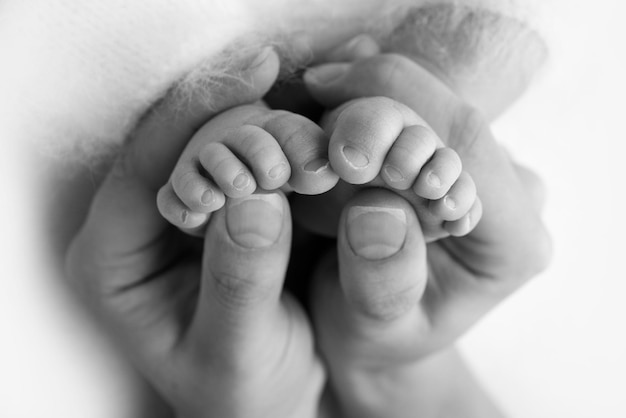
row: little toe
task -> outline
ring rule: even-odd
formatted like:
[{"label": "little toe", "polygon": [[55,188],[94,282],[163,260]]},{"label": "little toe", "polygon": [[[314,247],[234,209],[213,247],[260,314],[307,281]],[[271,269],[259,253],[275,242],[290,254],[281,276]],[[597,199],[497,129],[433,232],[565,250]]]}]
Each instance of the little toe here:
[{"label": "little toe", "polygon": [[193,230],[202,227],[208,220],[211,214],[195,212],[185,205],[182,201],[176,194],[170,182],[160,189],[157,195],[157,207],[162,216],[173,225],[183,230]]},{"label": "little toe", "polygon": [[224,194],[232,198],[239,198],[247,196],[253,193],[256,188],[256,182],[252,174],[245,164],[229,149],[223,143],[209,143],[201,152],[199,158],[200,162]]},{"label": "little toe", "polygon": [[453,236],[458,237],[464,236],[468,234],[476,227],[482,216],[482,205],[481,201],[478,197],[469,211],[459,219],[454,221],[445,221],[443,224],[443,229]]},{"label": "little toe", "polygon": [[438,200],[429,202],[429,208],[431,213],[445,221],[453,221],[458,220],[464,216],[470,209],[476,200],[476,187],[472,178],[467,172],[463,171],[457,180],[452,186],[444,197]]},{"label": "little toe", "polygon": [[198,165],[177,166],[172,174],[170,182],[175,193],[186,206],[194,212],[207,213],[215,211],[224,205],[225,198],[224,195],[214,183],[209,179],[200,174],[199,169],[199,162]]},{"label": "little toe", "polygon": [[381,176],[387,185],[392,188],[398,190],[407,190],[412,186],[424,165],[428,162],[435,152],[438,146],[441,142],[433,131],[424,126],[418,125],[414,125],[404,128],[387,154],[381,172]]},{"label": "little toe", "polygon": [[429,162],[423,167],[414,184],[413,189],[418,196],[428,199],[435,200],[443,198],[457,180],[462,172],[462,166],[461,159],[455,151],[447,147],[437,149]]}]

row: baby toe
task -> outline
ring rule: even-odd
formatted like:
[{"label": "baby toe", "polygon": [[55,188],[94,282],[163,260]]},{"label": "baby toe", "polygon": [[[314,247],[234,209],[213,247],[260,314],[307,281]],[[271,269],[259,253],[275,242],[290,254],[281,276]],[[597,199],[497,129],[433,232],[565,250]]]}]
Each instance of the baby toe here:
[{"label": "baby toe", "polygon": [[223,194],[213,182],[200,174],[197,167],[190,167],[187,169],[182,169],[176,168],[171,177],[171,184],[174,192],[185,205],[194,212],[207,213],[212,212],[223,206],[225,199]]},{"label": "baby toe", "polygon": [[478,197],[469,211],[459,219],[454,221],[447,221],[443,223],[443,229],[453,236],[458,237],[464,236],[470,233],[477,225],[482,216],[482,205],[481,201]]},{"label": "baby toe", "polygon": [[421,170],[412,188],[418,196],[428,199],[435,200],[443,198],[457,180],[462,172],[462,164],[460,158],[456,152],[450,148],[444,147],[436,150],[432,158]]},{"label": "baby toe", "polygon": [[181,229],[185,230],[198,228],[207,222],[210,215],[206,213],[195,212],[185,205],[182,201],[176,194],[170,182],[160,189],[157,195],[157,207],[162,216],[173,225]]},{"label": "baby toe", "polygon": [[241,159],[243,163],[252,170],[256,181],[259,186],[266,190],[274,190],[284,185],[289,179],[291,175],[291,169],[286,157],[276,139],[269,133],[261,127],[253,125],[244,125],[226,134],[224,140],[224,144]]},{"label": "baby toe", "polygon": [[290,165],[291,173],[289,180],[289,187],[300,194],[318,194],[326,192],[335,186],[339,177],[332,171],[328,158],[328,136],[318,125],[305,117],[288,112],[275,112],[275,115],[264,123],[263,127],[274,137],[277,144],[281,149]]},{"label": "baby toe", "polygon": [[381,176],[387,185],[392,188],[398,190],[407,190],[413,185],[421,169],[434,154],[439,142],[436,134],[425,126],[413,125],[403,129],[385,158],[381,172]]},{"label": "baby toe", "polygon": [[234,198],[239,198],[247,196],[253,193],[256,188],[256,182],[252,174],[248,168],[231,150],[221,143],[210,143],[201,152],[199,158],[200,162],[223,193],[229,197]]},{"label": "baby toe", "polygon": [[365,184],[375,179],[381,171],[386,155],[402,132],[405,125],[405,115],[399,105],[392,100],[380,97],[375,97],[358,100],[348,104],[340,111],[333,126],[329,146],[329,160],[334,171],[345,181],[351,184]]},{"label": "baby toe", "polygon": [[429,202],[429,209],[434,215],[446,221],[452,221],[459,220],[469,211],[476,200],[476,187],[472,178],[467,172],[463,171],[444,197],[438,200]]}]

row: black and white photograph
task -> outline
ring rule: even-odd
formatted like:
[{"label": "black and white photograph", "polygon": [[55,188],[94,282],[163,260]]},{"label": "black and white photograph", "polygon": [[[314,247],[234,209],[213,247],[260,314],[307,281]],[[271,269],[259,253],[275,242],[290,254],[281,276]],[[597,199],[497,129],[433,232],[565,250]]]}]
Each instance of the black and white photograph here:
[{"label": "black and white photograph", "polygon": [[618,0],[87,0],[0,0],[0,165],[0,253],[3,272],[0,284],[0,418],[626,418],[626,4]]}]

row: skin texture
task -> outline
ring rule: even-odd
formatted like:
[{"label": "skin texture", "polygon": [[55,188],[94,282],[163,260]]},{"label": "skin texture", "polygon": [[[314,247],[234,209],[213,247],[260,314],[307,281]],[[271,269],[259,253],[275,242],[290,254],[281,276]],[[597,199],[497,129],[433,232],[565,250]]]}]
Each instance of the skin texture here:
[{"label": "skin texture", "polygon": [[[480,220],[481,206],[472,177],[462,170],[461,160],[453,149],[446,147],[424,120],[400,103],[383,97],[374,97],[350,101],[332,112],[323,125],[327,132],[305,117],[282,110],[272,110],[260,105],[238,107],[222,113],[203,126],[190,140],[177,163],[167,184],[161,188],[157,197],[157,204],[162,215],[175,226],[190,233],[202,234],[211,214],[225,204],[225,196],[234,199],[249,196],[257,189],[274,190],[284,186],[298,194],[318,196],[333,189],[341,178],[345,183],[342,188],[368,183],[375,179],[382,180],[376,183],[409,198],[418,212],[425,240],[429,242],[451,235],[460,236],[467,234]],[[320,196],[315,198],[314,210],[321,208],[339,213],[346,203]],[[345,149],[356,150],[363,147],[369,151],[361,168],[348,161]],[[317,230],[314,225],[325,218],[313,213],[305,224],[313,233],[336,236],[336,227]],[[388,174],[391,167],[403,180],[397,181]],[[280,169],[280,176],[270,176],[276,168]],[[430,184],[436,175],[436,185]]]},{"label": "skin texture", "polygon": [[[384,260],[397,268],[392,280],[380,291],[380,264],[367,265],[341,244],[349,235],[339,237],[339,276],[334,280],[321,280],[332,276],[328,270],[322,270],[317,291],[325,295],[315,300],[325,302],[315,310],[320,343],[329,360],[331,377],[338,392],[354,402],[345,407],[354,416],[378,416],[385,411],[386,400],[391,396],[406,407],[398,410],[410,411],[414,401],[411,389],[404,397],[395,391],[403,385],[391,385],[393,393],[385,393],[389,381],[405,382],[420,375],[411,370],[411,365],[419,367],[420,360],[449,344],[496,304],[546,266],[550,252],[550,241],[528,192],[511,161],[495,142],[485,119],[451,92],[447,87],[412,61],[397,55],[382,55],[351,64],[330,64],[313,69],[305,79],[313,96],[329,107],[357,97],[384,94],[408,105],[428,121],[445,143],[455,148],[475,180],[483,202],[484,217],[474,231],[466,237],[446,239],[417,250],[411,250],[409,235],[397,254]],[[332,70],[336,77],[329,83],[315,82],[316,71]],[[339,230],[349,231],[344,211]],[[373,402],[360,409],[357,399],[369,399]],[[357,199],[382,199],[378,196],[370,197],[364,192]],[[344,74],[337,77],[337,65],[342,66]],[[386,206],[382,202],[393,201],[391,197],[376,204]],[[413,80],[408,86],[402,80]],[[436,111],[443,108],[451,109],[444,112]]]},{"label": "skin texture", "polygon": [[[262,411],[273,416],[315,416],[319,411],[335,416],[406,416],[417,408],[438,415],[444,408],[458,408],[478,416],[497,416],[497,412],[468,375],[454,386],[449,380],[440,386],[431,385],[421,398],[414,392],[440,365],[442,374],[453,365],[463,368],[456,355],[445,348],[473,322],[543,266],[543,230],[533,209],[525,206],[525,193],[507,156],[501,153],[481,118],[438,118],[428,113],[434,97],[459,111],[470,110],[422,68],[400,56],[379,55],[347,65],[346,79],[336,79],[337,85],[315,83],[315,70],[304,78],[313,96],[329,106],[376,92],[401,100],[428,119],[445,142],[466,145],[461,155],[472,163],[469,168],[491,198],[485,201],[485,214],[513,212],[526,214],[514,223],[482,223],[467,239],[426,246],[411,206],[399,196],[380,190],[362,191],[346,204],[339,224],[338,259],[331,254],[316,267],[312,297],[313,323],[320,352],[313,352],[313,329],[297,303],[282,290],[290,239],[289,208],[280,194],[257,195],[219,211],[209,225],[202,263],[195,244],[180,237],[157,213],[154,203],[159,185],[163,183],[190,133],[214,112],[199,106],[178,124],[168,124],[167,101],[155,117],[147,116],[97,195],[85,225],[74,241],[67,266],[79,286],[152,383],[181,416],[244,416]],[[269,87],[277,70],[275,54],[251,73],[252,84],[228,86],[241,94],[230,96],[254,101]],[[363,240],[354,231],[376,228],[382,218],[389,220],[387,233],[364,238],[374,244],[381,237],[400,244],[396,252],[381,258],[363,251]],[[434,88],[427,107],[394,81],[410,78],[419,88]],[[322,357],[330,373],[329,392],[320,398],[325,381]],[[506,173],[503,177],[490,178],[485,163]],[[521,251],[528,255],[522,267],[514,256]],[[155,134],[169,137],[168,148],[155,139]],[[246,219],[265,219],[263,224],[241,221]],[[404,73],[389,78],[389,68]],[[472,141],[454,135],[470,132]],[[388,411],[389,398],[399,407]],[[386,277],[384,288],[376,283]],[[404,228],[392,228],[400,220]],[[392,239],[399,231],[406,236]],[[224,109],[236,103],[225,101]]]},{"label": "skin texture", "polygon": [[[247,85],[225,77],[219,100],[207,106],[203,98],[190,98],[187,113],[166,99],[141,123],[95,199],[87,221],[75,239],[68,257],[68,270],[90,306],[94,308],[146,376],[181,416],[249,416],[252,412],[276,416],[315,416],[318,408],[332,416],[381,416],[381,407],[393,399],[399,403],[398,417],[418,408],[434,415],[443,413],[442,405],[485,417],[496,413],[468,375],[454,387],[449,381],[417,398],[414,391],[402,391],[412,386],[421,387],[435,375],[456,375],[449,365],[462,369],[462,364],[448,346],[478,318],[545,265],[546,237],[534,208],[524,200],[526,194],[511,163],[493,142],[484,119],[411,61],[389,54],[350,65],[351,76],[338,84],[306,81],[313,96],[328,108],[365,96],[388,96],[409,106],[429,123],[446,143],[461,150],[481,188],[490,194],[485,210],[491,220],[465,241],[453,241],[427,248],[419,239],[421,232],[405,201],[380,190],[359,192],[339,216],[338,260],[331,255],[317,265],[312,296],[313,326],[290,297],[281,292],[290,239],[288,207],[280,194],[251,200],[249,205],[227,207],[212,220],[202,261],[197,245],[172,233],[154,209],[157,188],[163,184],[189,136],[205,121],[222,109],[261,98],[277,74],[275,55],[257,70],[240,74]],[[351,233],[350,220],[376,227],[371,217],[353,216],[352,207],[378,217],[402,212],[408,227],[402,249],[385,262],[373,261],[355,251],[360,240]],[[277,219],[263,231],[253,222],[244,233],[228,223],[238,216],[251,219]],[[406,80],[417,80],[423,99],[423,87],[439,100],[427,105],[404,84]],[[431,261],[431,265],[448,266],[445,270],[406,269],[407,262]],[[319,401],[325,382],[322,360],[330,366],[330,391]],[[481,168],[487,160],[490,168],[505,174],[495,183]],[[407,334],[397,353],[386,348],[401,335]],[[498,218],[502,212],[523,220],[517,226]],[[332,32],[333,40],[349,35],[359,25],[348,25],[345,33]],[[377,278],[387,278],[390,285],[382,291],[374,285]],[[326,41],[321,37],[315,40],[313,50],[322,50]],[[313,328],[321,351],[312,351]],[[227,261],[238,269],[218,268]],[[267,385],[268,378],[276,378],[276,385]],[[451,113],[439,112],[450,105]],[[524,264],[516,260],[523,253]],[[257,280],[247,280],[253,272]]]},{"label": "skin texture", "polygon": [[[270,416],[313,416],[323,381],[323,371],[312,351],[312,339],[306,320],[299,307],[287,299],[279,300],[290,241],[289,208],[279,193],[265,199],[243,202],[216,216],[209,229],[204,261],[192,242],[182,240],[159,214],[154,203],[159,185],[163,183],[191,131],[216,111],[197,103],[194,110],[172,124],[166,103],[157,114],[147,117],[110,173],[96,196],[86,222],[74,241],[68,255],[68,271],[92,308],[99,314],[151,382],[180,416],[250,416],[252,412]],[[277,57],[272,53],[262,65],[251,70],[246,83],[236,82],[227,86],[228,91],[238,93],[225,99],[222,109],[236,104],[229,100],[255,101],[269,88],[277,73]],[[265,231],[255,230],[267,239],[258,241],[259,235],[236,228],[239,219],[248,217],[250,211],[264,219],[276,219]],[[284,393],[290,393],[289,401],[282,401]],[[168,147],[158,138],[168,138]],[[238,266],[236,270],[228,269],[230,264]],[[268,379],[277,383],[268,386]]]}]

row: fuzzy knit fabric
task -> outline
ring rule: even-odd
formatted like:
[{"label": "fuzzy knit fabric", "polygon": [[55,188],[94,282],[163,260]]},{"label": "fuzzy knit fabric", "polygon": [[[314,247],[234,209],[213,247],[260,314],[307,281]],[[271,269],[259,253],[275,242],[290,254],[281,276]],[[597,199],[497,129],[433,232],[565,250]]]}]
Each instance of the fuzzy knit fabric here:
[{"label": "fuzzy knit fabric", "polygon": [[238,41],[250,49],[294,33],[304,34],[311,39],[312,50],[321,50],[361,32],[388,33],[406,8],[443,3],[486,8],[526,21],[526,7],[519,7],[523,2],[508,0],[447,0],[270,0],[3,0],[0,4],[0,53],[2,57],[0,89],[3,93],[4,116],[13,126],[13,132],[56,154],[88,154],[121,142],[144,111],[163,95],[172,84],[200,64],[219,73],[225,67],[216,61],[220,51]]}]

